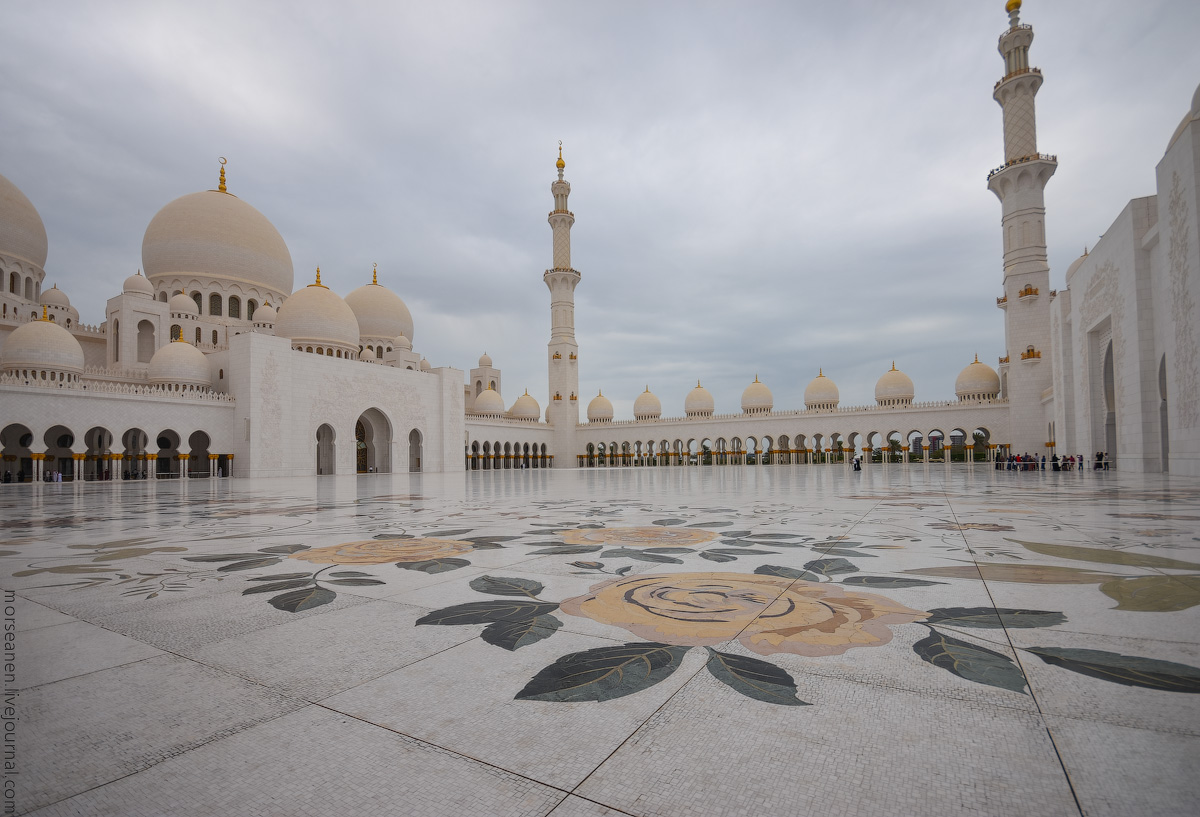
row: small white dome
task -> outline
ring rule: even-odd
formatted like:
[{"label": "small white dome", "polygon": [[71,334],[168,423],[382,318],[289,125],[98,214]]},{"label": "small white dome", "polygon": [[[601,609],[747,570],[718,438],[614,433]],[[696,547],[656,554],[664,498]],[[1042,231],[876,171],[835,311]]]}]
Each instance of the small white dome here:
[{"label": "small white dome", "polygon": [[277,319],[277,312],[275,307],[268,302],[254,311],[253,321],[257,323],[273,325]]},{"label": "small white dome", "polygon": [[0,369],[7,371],[31,369],[81,374],[84,367],[84,354],[78,341],[68,330],[49,320],[34,320],[20,326],[9,335],[0,349]]},{"label": "small white dome", "polygon": [[711,393],[697,382],[697,386],[689,392],[685,399],[685,414],[689,417],[711,417],[714,411],[715,404]]},{"label": "small white dome", "polygon": [[70,301],[67,295],[55,285],[51,288],[42,292],[39,302],[42,305],[54,306],[66,309],[71,307]]},{"label": "small white dome", "polygon": [[493,368],[493,361],[491,357],[486,352],[478,359],[478,368]]},{"label": "small white dome", "polygon": [[430,363],[423,356],[419,364],[421,371],[425,372],[429,372],[432,368]]},{"label": "small white dome", "polygon": [[211,370],[205,354],[185,340],[174,340],[157,350],[151,359],[148,374],[150,383],[158,385],[184,385],[211,388]]},{"label": "small white dome", "polygon": [[178,293],[170,298],[168,304],[169,312],[173,314],[182,314],[192,316],[199,316],[199,310],[194,300],[190,297],[182,293]]},{"label": "small white dome", "polygon": [[385,286],[374,282],[353,290],[345,297],[345,301],[354,313],[357,320],[361,337],[375,339],[392,338],[402,334],[412,340],[414,328],[413,320],[407,306],[401,298]]},{"label": "small white dome", "polygon": [[476,414],[487,416],[502,416],[505,412],[504,402],[500,394],[490,387],[482,392],[475,398],[474,410]]},{"label": "small white dome", "polygon": [[48,244],[44,225],[34,205],[10,180],[0,174],[0,253],[22,259],[44,269],[48,248]]},{"label": "small white dome", "polygon": [[659,398],[651,392],[647,386],[645,392],[638,396],[634,404],[634,414],[636,420],[661,418],[662,408]]},{"label": "small white dome", "polygon": [[153,217],[145,232],[142,248],[143,270],[152,282],[167,283],[176,276],[198,279],[204,283],[238,283],[244,287],[257,288],[283,298],[292,290],[294,278],[291,256],[282,237],[268,219],[255,208],[230,193],[209,190],[183,196],[167,204]]},{"label": "small white dome", "polygon": [[352,356],[357,357],[360,333],[355,313],[342,298],[320,283],[318,269],[317,282],[295,292],[279,307],[275,323],[276,335],[289,338],[297,345],[307,345],[340,347],[345,351],[354,351]]},{"label": "small white dome", "polygon": [[394,348],[405,351],[412,351],[412,343],[410,339],[403,335],[398,335],[393,341]]},{"label": "small white dome", "polygon": [[976,354],[975,360],[961,371],[956,381],[955,391],[960,400],[994,399],[1000,392],[1000,379],[996,371],[986,364],[980,362]]},{"label": "small white dome", "polygon": [[819,370],[819,375],[809,383],[804,392],[804,400],[806,408],[816,410],[830,410],[836,407],[840,400],[839,390],[833,380],[823,375],[823,370]]},{"label": "small white dome", "polygon": [[754,382],[748,385],[743,393],[741,403],[743,412],[749,414],[759,414],[771,412],[773,405],[773,396],[769,388],[759,381],[756,374]]},{"label": "small white dome", "polygon": [[589,422],[608,422],[612,420],[614,416],[614,410],[611,401],[600,393],[590,401],[587,410],[587,417]]},{"label": "small white dome", "polygon": [[138,274],[132,275],[125,279],[122,289],[123,294],[145,296],[150,298],[154,298],[154,290],[153,286],[148,279],[141,275],[139,270]]},{"label": "small white dome", "polygon": [[1084,253],[1071,264],[1068,269],[1065,276],[1068,281],[1083,264],[1088,259],[1088,253],[1085,247]]},{"label": "small white dome", "polygon": [[877,382],[875,390],[875,397],[879,405],[904,405],[912,402],[915,394],[913,381],[905,374],[897,369],[893,361],[892,369],[884,373]]},{"label": "small white dome", "polygon": [[525,393],[517,399],[508,413],[514,418],[522,420],[537,421],[540,417],[541,413],[540,406],[534,397],[529,395],[527,389]]}]

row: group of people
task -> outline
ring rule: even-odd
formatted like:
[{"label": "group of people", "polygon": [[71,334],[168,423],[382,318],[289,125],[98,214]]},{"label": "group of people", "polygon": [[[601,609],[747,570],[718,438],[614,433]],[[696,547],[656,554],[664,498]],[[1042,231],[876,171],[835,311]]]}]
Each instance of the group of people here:
[{"label": "group of people", "polygon": [[1104,452],[1096,452],[1094,463],[1094,470],[1109,470],[1109,461],[1110,461],[1108,452]]},{"label": "group of people", "polygon": [[[63,472],[48,470],[43,472],[41,480],[47,482],[63,482]],[[16,483],[24,483],[26,474],[23,469],[19,469],[15,477]],[[5,471],[2,482],[6,484],[14,482],[14,477],[11,471]]]},{"label": "group of people", "polygon": [[[1040,458],[1026,453],[997,458],[995,468],[998,470],[1045,471],[1047,462],[1045,455]],[[1053,470],[1059,470],[1056,463]]]}]

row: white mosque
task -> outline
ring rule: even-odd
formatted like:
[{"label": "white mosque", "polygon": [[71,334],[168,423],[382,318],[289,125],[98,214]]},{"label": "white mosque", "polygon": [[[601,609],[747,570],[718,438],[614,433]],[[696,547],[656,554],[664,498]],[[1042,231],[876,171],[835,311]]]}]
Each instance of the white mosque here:
[{"label": "white mosque", "polygon": [[227,190],[223,166],[218,188],[183,196],[161,208],[145,230],[141,273],[127,277],[99,326],[82,325],[66,293],[46,281],[47,235],[35,205],[0,175],[0,471],[29,480],[57,471],[67,479],[266,477],[382,472],[597,467],[693,467],[864,462],[984,462],[1006,454],[1075,455],[1105,451],[1120,470],[1200,475],[1200,358],[1196,315],[1200,284],[1200,89],[1166,147],[1153,195],[1131,201],[1097,244],[1066,271],[1066,289],[1050,290],[1043,190],[1057,168],[1056,157],[1038,152],[1034,100],[1044,77],[1027,59],[1034,30],[1019,21],[1020,0],[1008,0],[1009,26],[998,39],[1005,70],[993,93],[1003,112],[1005,157],[986,182],[1001,202],[1005,260],[997,305],[1003,315],[1007,353],[996,366],[965,360],[952,400],[916,403],[914,382],[886,360],[872,406],[842,407],[835,382],[821,370],[804,391],[804,407],[776,409],[770,389],[755,376],[742,395],[742,413],[716,416],[713,397],[699,382],[683,399],[682,415],[664,417],[661,400],[647,388],[634,402],[634,418],[617,420],[609,398],[599,393],[580,411],[580,350],[574,335],[574,291],[583,278],[571,260],[569,193],[560,148],[551,214],[553,265],[542,276],[551,293],[547,408],[525,392],[505,408],[500,370],[485,353],[470,371],[431,365],[414,350],[415,324],[403,300],[376,280],[341,297],[316,280],[295,291],[292,260],[282,236],[260,212]]}]

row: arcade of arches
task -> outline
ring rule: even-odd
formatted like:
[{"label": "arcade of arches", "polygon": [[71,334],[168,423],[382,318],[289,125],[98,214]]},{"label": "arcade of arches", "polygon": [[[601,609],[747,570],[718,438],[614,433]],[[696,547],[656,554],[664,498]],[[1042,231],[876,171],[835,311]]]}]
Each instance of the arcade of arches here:
[{"label": "arcade of arches", "polygon": [[541,443],[486,441],[473,441],[466,447],[465,460],[467,470],[500,470],[534,468],[548,468],[553,466],[553,455],[548,453],[547,444]]},{"label": "arcade of arches", "polygon": [[848,463],[857,455],[865,462],[989,462],[1008,455],[1007,446],[992,444],[989,429],[977,428],[969,434],[960,427],[947,433],[939,429],[923,432],[914,430],[906,434],[894,430],[885,435],[879,432],[818,435],[745,437],[633,441],[588,443],[585,453],[577,454],[579,467],[644,467],[661,466],[803,464]]},{"label": "arcade of arches", "polygon": [[211,452],[210,435],[200,429],[185,436],[174,429],[162,429],[152,436],[142,428],[130,428],[117,435],[110,429],[100,426],[91,427],[81,434],[65,425],[53,425],[38,440],[28,426],[12,423],[0,430],[0,457],[5,478],[14,481],[41,481],[58,472],[64,481],[80,481],[163,478],[212,478],[229,476],[234,453]]}]

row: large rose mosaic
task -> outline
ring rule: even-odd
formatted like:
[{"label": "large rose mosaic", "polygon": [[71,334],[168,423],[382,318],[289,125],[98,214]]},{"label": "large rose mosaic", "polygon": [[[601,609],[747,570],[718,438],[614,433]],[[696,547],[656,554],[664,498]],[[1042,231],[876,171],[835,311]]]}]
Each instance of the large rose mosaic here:
[{"label": "large rose mosaic", "polygon": [[408,539],[381,539],[350,542],[332,546],[311,549],[291,554],[290,558],[317,564],[360,564],[413,563],[454,557],[472,552],[476,546],[470,542],[446,539],[426,538]]},{"label": "large rose mosaic", "polygon": [[875,594],[848,592],[837,584],[805,582],[771,576],[713,572],[669,575],[641,575],[614,580],[593,587],[589,594],[561,602],[562,612],[618,626],[643,638],[681,646],[710,646],[736,639],[746,648],[761,655],[784,653],[808,656],[840,655],[850,648],[880,646],[892,640],[891,624],[904,624],[924,619],[928,614]]},{"label": "large rose mosaic", "polygon": [[565,543],[573,545],[603,545],[633,547],[685,547],[700,544],[714,540],[718,536],[717,532],[700,529],[677,528],[661,526],[644,527],[577,529],[559,531]]}]

